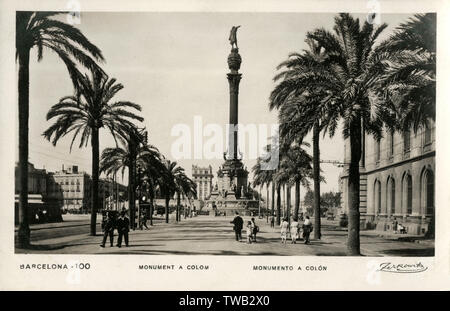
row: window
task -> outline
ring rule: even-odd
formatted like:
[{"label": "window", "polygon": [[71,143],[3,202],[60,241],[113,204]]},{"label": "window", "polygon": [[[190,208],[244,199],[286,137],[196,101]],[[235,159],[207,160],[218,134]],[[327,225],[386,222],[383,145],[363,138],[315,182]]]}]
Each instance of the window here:
[{"label": "window", "polygon": [[424,132],[424,144],[425,146],[430,145],[432,141],[431,132],[431,128],[429,127],[427,127]]},{"label": "window", "polygon": [[380,160],[381,154],[380,141],[379,139],[375,141],[375,161],[378,163]]},{"label": "window", "polygon": [[380,183],[377,179],[374,184],[374,204],[375,210],[377,215],[381,213],[381,188]]},{"label": "window", "polygon": [[394,144],[395,146],[394,139],[394,132],[391,132],[389,138],[389,155],[391,158],[394,154]]},{"label": "window", "polygon": [[406,199],[407,207],[407,213],[408,215],[412,214],[412,179],[410,175],[408,175],[406,176],[407,188],[407,201]]},{"label": "window", "polygon": [[434,210],[434,176],[433,174],[429,169],[426,173],[426,214],[433,214]]},{"label": "window", "polygon": [[377,205],[378,214],[381,214],[381,185],[379,181],[378,181],[377,185],[378,191],[377,189],[378,193],[378,203],[377,201],[378,207]]},{"label": "window", "polygon": [[406,153],[410,151],[410,133],[411,132],[407,131],[405,132],[404,132],[403,136],[403,140],[404,152]]},{"label": "window", "polygon": [[387,188],[387,208],[390,212],[390,215],[394,215],[395,213],[395,181],[391,176],[388,181]]}]

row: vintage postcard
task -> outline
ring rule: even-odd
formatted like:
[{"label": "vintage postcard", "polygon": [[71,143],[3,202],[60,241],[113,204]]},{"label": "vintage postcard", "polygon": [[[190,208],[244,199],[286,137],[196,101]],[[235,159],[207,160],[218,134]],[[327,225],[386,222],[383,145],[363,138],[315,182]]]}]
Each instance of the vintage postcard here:
[{"label": "vintage postcard", "polygon": [[450,286],[450,211],[447,125],[449,89],[449,3],[445,1],[170,1],[1,1],[1,14],[1,129],[0,133],[1,191],[4,203],[0,213],[0,289],[25,290],[448,290]]}]

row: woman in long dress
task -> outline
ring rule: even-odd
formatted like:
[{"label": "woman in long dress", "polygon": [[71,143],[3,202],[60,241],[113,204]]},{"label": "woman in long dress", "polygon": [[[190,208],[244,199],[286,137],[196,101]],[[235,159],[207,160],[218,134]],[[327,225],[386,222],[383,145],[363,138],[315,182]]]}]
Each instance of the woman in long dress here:
[{"label": "woman in long dress", "polygon": [[290,228],[290,229],[292,244],[296,244],[296,240],[298,239],[299,225],[298,219],[296,218],[295,217],[291,223]]},{"label": "woman in long dress", "polygon": [[280,225],[281,229],[281,242],[285,244],[286,242],[287,235],[289,224],[286,218],[284,218]]}]

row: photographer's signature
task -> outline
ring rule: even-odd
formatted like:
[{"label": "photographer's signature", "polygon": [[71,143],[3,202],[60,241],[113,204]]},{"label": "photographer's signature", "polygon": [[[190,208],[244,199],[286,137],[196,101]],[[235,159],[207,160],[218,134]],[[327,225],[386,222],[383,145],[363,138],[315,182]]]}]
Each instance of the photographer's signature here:
[{"label": "photographer's signature", "polygon": [[385,272],[398,273],[418,273],[426,271],[429,268],[425,266],[420,262],[411,264],[395,264],[388,262],[384,263],[381,263],[379,268],[377,271]]}]

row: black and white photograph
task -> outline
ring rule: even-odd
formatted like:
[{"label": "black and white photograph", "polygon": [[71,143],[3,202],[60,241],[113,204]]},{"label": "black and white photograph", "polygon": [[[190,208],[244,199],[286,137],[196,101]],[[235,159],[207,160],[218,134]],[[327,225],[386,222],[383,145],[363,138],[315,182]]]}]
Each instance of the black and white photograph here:
[{"label": "black and white photograph", "polygon": [[[316,271],[324,269],[319,258],[395,258],[377,262],[377,271],[418,274],[429,269],[419,258],[434,258],[439,251],[437,240],[448,237],[448,228],[438,230],[437,217],[447,209],[449,201],[440,201],[437,174],[448,175],[448,169],[436,165],[436,146],[446,142],[437,140],[437,78],[439,11],[419,8],[388,10],[382,1],[365,1],[365,11],[336,7],[332,10],[237,10],[200,8],[183,10],[161,9],[91,9],[83,2],[72,0],[59,7],[16,6],[9,19],[10,34],[1,38],[14,52],[14,75],[1,73],[8,81],[8,102],[2,112],[10,123],[1,152],[15,162],[7,164],[11,192],[2,191],[8,216],[10,237],[2,237],[14,244],[11,255],[27,260],[42,254],[50,257],[96,255],[88,258],[138,258],[143,264],[167,261],[176,267],[176,258],[242,258],[255,261],[252,270],[281,270],[272,263],[283,264],[283,258],[309,258]],[[409,264],[395,266],[395,259]],[[206,264],[195,269],[212,269]],[[271,265],[263,261],[272,256]]]},{"label": "black and white photograph", "polygon": [[340,256],[349,255],[434,256],[434,222],[436,34],[436,14],[386,14],[382,16],[345,13],[326,14],[138,13],[81,12],[77,14],[23,11],[16,13],[16,45],[18,84],[18,158],[15,174],[15,218],[16,252],[82,254],[295,255]]}]

